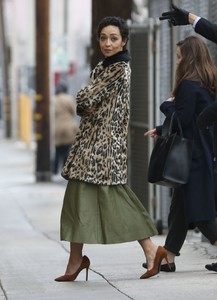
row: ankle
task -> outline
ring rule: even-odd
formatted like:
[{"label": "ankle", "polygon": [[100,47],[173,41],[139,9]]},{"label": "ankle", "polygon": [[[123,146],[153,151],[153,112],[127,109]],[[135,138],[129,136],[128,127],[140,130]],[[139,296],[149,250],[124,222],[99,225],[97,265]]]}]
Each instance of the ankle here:
[{"label": "ankle", "polygon": [[167,251],[167,256],[169,263],[174,263],[175,259],[175,254],[169,251]]}]

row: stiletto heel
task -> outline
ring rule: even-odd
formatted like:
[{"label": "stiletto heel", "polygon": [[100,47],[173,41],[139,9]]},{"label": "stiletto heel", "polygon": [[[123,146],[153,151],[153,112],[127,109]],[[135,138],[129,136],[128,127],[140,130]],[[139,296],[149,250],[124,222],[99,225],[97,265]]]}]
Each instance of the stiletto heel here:
[{"label": "stiletto heel", "polygon": [[87,267],[86,270],[86,281],[88,281],[88,275],[89,267]]},{"label": "stiletto heel", "polygon": [[54,280],[60,282],[67,281],[74,281],[82,270],[85,269],[86,269],[86,282],[88,279],[88,272],[90,264],[90,261],[88,257],[87,256],[83,256],[83,258],[80,266],[77,271],[73,274],[69,275],[64,275],[59,277]]},{"label": "stiletto heel", "polygon": [[145,279],[153,276],[159,273],[160,271],[161,263],[163,259],[165,259],[170,270],[170,265],[167,256],[167,252],[163,247],[159,246],[157,250],[156,255],[154,261],[153,269],[149,270],[140,277],[140,279]]}]

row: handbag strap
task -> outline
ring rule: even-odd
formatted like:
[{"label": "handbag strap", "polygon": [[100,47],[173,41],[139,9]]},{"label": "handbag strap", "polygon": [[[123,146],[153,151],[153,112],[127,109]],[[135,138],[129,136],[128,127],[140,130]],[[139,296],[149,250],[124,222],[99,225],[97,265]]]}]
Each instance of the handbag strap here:
[{"label": "handbag strap", "polygon": [[179,119],[176,113],[177,112],[173,112],[170,120],[166,119],[163,125],[162,130],[162,136],[170,136],[172,134],[172,130],[174,121],[174,119],[176,119],[179,131],[179,135],[180,135],[182,139],[183,137],[183,132],[181,124]]},{"label": "handbag strap", "polygon": [[183,137],[183,132],[181,124],[179,119],[176,113],[177,112],[173,112],[172,116],[171,117],[170,125],[168,134],[170,135],[172,134],[172,130],[174,119],[175,117],[176,119],[179,131],[180,136]]}]

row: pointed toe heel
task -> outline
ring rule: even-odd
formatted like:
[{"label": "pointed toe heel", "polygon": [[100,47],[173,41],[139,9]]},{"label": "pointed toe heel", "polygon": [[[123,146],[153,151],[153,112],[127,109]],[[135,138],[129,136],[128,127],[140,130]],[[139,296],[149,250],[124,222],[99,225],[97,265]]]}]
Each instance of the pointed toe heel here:
[{"label": "pointed toe heel", "polygon": [[[160,269],[160,271],[165,272],[175,272],[176,270],[176,266],[174,262],[170,263],[169,262],[169,267],[168,264],[161,264]],[[143,268],[147,269],[147,264],[146,262],[142,264]]]},{"label": "pointed toe heel", "polygon": [[155,256],[153,268],[150,270],[149,270],[140,277],[140,279],[146,279],[151,277],[159,273],[160,272],[161,264],[162,260],[165,259],[167,263],[169,269],[170,269],[170,265],[167,256],[167,252],[164,247],[159,246],[158,248]]},{"label": "pointed toe heel", "polygon": [[83,258],[80,266],[77,271],[73,274],[65,275],[63,275],[59,277],[55,278],[55,281],[59,282],[74,281],[82,270],[85,269],[86,269],[86,281],[88,281],[88,274],[90,263],[90,261],[88,257],[87,256],[83,256]]}]

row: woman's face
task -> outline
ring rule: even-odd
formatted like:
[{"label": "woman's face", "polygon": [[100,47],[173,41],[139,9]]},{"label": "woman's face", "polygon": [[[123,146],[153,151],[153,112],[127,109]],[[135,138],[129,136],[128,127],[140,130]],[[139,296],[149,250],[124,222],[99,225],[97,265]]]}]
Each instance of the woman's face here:
[{"label": "woman's face", "polygon": [[181,51],[179,46],[177,46],[176,55],[176,65],[178,66],[181,61],[182,58]]},{"label": "woman's face", "polygon": [[111,25],[107,25],[109,26],[104,27],[101,31],[99,39],[99,43],[102,54],[106,57],[109,57],[123,50],[123,46],[125,45],[125,42],[123,42],[122,37],[120,33],[120,31],[118,27]]}]

